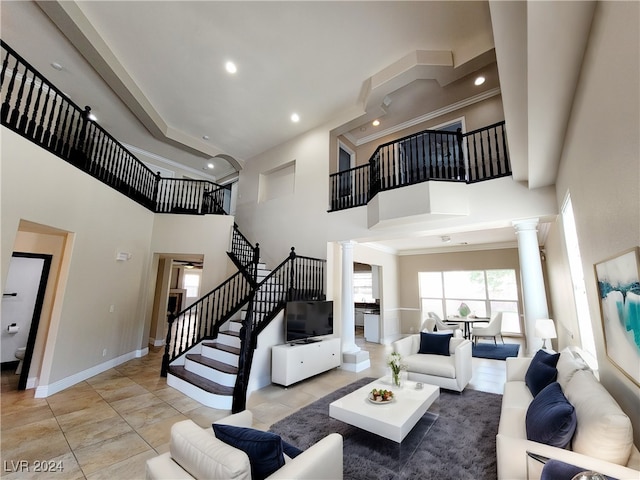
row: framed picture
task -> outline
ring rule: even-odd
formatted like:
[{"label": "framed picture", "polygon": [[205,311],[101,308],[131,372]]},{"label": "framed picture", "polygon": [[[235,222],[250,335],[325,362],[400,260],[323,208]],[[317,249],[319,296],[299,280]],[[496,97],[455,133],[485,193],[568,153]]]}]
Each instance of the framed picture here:
[{"label": "framed picture", "polygon": [[610,360],[630,379],[640,386],[640,262],[639,248],[635,247],[612,258],[603,261],[595,265],[595,271],[597,279],[606,352]]}]

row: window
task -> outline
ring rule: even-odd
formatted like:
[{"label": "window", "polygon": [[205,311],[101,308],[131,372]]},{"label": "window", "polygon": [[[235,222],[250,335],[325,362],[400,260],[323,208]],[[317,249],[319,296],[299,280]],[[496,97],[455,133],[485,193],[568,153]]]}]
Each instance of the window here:
[{"label": "window", "polygon": [[371,271],[366,272],[354,272],[353,279],[354,301],[365,303],[374,303],[373,292],[373,276]]},{"label": "window", "polygon": [[191,273],[185,273],[183,277],[183,289],[185,289],[187,298],[195,298],[199,297],[199,289],[201,276],[201,272],[193,272]]},{"label": "window", "polygon": [[[456,314],[461,303],[466,303],[474,314],[480,317],[488,317],[499,311],[512,313],[511,317],[518,318],[518,290],[515,269],[493,269],[486,270],[435,272],[419,272],[419,287],[421,306],[423,312],[433,311],[442,318]],[[510,322],[509,327],[503,329],[513,333],[520,333],[519,321]]]},{"label": "window", "polygon": [[570,272],[573,286],[574,298],[582,349],[588,354],[584,356],[586,361],[593,370],[598,370],[597,358],[590,315],[589,310],[581,258],[575,221],[570,195],[568,195],[562,209],[562,221]]},{"label": "window", "polygon": [[[447,178],[450,174],[445,173],[447,169],[460,169],[463,156],[457,137],[449,134],[463,129],[462,120],[458,120],[452,123],[438,126],[429,129],[448,133],[427,133],[417,134],[399,142],[398,147],[398,152],[400,160],[399,172],[403,182],[414,183],[424,181],[430,178]],[[461,172],[457,171],[453,175],[458,177]]]}]

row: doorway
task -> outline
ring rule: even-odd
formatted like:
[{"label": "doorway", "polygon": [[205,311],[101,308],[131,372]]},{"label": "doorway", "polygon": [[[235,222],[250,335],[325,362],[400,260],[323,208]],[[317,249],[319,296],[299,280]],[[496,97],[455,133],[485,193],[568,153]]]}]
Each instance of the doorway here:
[{"label": "doorway", "polygon": [[366,342],[381,343],[380,287],[380,266],[354,262],[353,279],[353,297],[354,299],[356,336],[363,336]]},{"label": "doorway", "polygon": [[2,363],[16,360],[15,354],[19,348],[25,348],[18,386],[19,390],[26,390],[28,377],[38,330],[51,263],[52,255],[20,252],[14,252],[12,256],[2,299],[2,334],[1,339]]}]

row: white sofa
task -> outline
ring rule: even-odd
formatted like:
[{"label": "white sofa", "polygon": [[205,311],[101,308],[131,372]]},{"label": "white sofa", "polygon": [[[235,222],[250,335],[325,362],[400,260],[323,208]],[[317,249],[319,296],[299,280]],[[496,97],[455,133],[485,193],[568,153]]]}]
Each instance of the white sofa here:
[{"label": "white sofa", "polygon": [[392,350],[402,355],[402,363],[406,366],[407,376],[409,380],[435,385],[447,389],[462,392],[472,378],[472,343],[468,340],[461,338],[451,338],[449,345],[449,355],[423,354],[418,353],[420,348],[420,334],[413,334],[398,340],[392,343]]},{"label": "white sofa", "polygon": [[[191,479],[204,480],[225,479],[251,480],[251,470],[249,458],[246,453],[227,444],[216,438],[212,428],[203,429],[190,420],[185,420],[172,425],[170,441],[170,451],[148,460],[146,464],[146,478],[150,480],[172,480]],[[285,455],[285,465],[268,477],[269,480],[284,479],[304,479],[308,480],[323,479],[331,480],[343,478],[343,440],[341,435],[332,433],[310,447],[299,455],[292,459]],[[214,423],[251,428],[253,417],[250,411],[246,410],[220,420]]]},{"label": "white sofa", "polygon": [[557,380],[567,400],[574,406],[577,419],[577,426],[569,448],[564,449],[528,440],[526,430],[526,414],[533,397],[525,382],[525,376],[532,358],[507,358],[506,363],[506,378],[498,433],[496,439],[498,478],[506,480],[536,480],[540,478],[545,459],[555,459],[619,479],[640,479],[640,455],[633,443],[633,434],[630,420],[581,359],[568,350],[563,350],[557,364],[558,375]]}]

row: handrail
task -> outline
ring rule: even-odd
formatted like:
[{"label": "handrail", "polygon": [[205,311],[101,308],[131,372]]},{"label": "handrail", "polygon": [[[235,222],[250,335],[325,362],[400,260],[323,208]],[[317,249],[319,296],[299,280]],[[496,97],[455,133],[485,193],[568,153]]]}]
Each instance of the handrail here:
[{"label": "handrail", "polygon": [[240,231],[237,224],[234,221],[231,243],[231,251],[229,252],[230,256],[239,269],[246,269],[251,265],[259,262],[259,243],[254,247],[251,243]]},{"label": "handrail", "polygon": [[326,271],[326,260],[309,257],[298,256],[292,246],[289,256],[282,262],[266,277],[257,285],[254,291],[245,316],[240,334],[241,342],[241,349],[239,361],[238,374],[234,388],[232,412],[238,412],[246,409],[246,395],[254,351],[257,346],[258,336],[285,306],[287,301],[298,300],[316,300],[325,298],[324,290]]},{"label": "handrail", "polygon": [[367,164],[329,175],[330,190],[329,211],[335,211],[365,205],[378,193],[396,188],[432,180],[472,183],[511,175],[505,127],[505,122],[501,121],[466,133],[435,130],[425,130],[378,146]]},{"label": "handrail", "polygon": [[220,327],[248,301],[253,291],[253,286],[242,272],[238,271],[217,287],[186,308],[174,315],[169,315],[168,323],[169,323],[165,345],[165,352],[163,356],[161,375],[166,376],[170,363],[202,340],[208,338],[216,338]]},{"label": "handrail", "polygon": [[206,180],[195,180],[164,178],[152,171],[103,128],[90,118],[91,108],[87,106],[82,109],[60,90],[48,81],[44,76],[13,49],[0,39],[3,60],[0,75],[0,93],[3,97],[0,112],[1,123],[8,128],[156,213],[224,214],[224,193],[227,188]]}]

